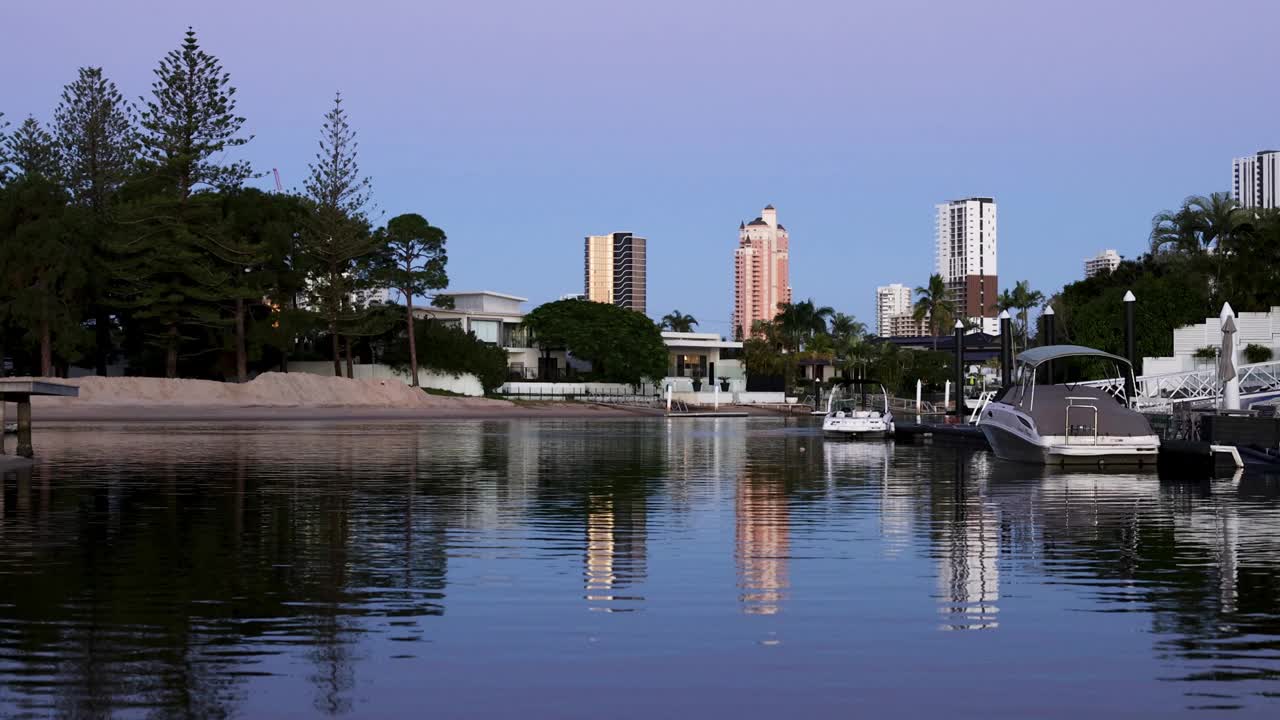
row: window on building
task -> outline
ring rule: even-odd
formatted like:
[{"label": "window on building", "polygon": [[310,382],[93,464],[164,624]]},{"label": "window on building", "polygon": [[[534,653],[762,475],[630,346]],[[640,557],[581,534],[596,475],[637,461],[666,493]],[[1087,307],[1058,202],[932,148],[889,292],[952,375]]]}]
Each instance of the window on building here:
[{"label": "window on building", "polygon": [[501,322],[494,320],[473,320],[470,321],[470,329],[477,339],[481,341],[495,344],[499,343]]}]

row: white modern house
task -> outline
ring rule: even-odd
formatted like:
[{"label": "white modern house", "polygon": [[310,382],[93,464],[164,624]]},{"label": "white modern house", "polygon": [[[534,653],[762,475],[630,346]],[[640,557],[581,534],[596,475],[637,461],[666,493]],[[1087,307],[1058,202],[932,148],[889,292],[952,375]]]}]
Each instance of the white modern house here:
[{"label": "white modern house", "polygon": [[746,375],[741,359],[743,343],[724,340],[716,333],[684,332],[662,332],[662,338],[668,349],[668,377],[663,379],[661,385],[671,384],[676,391],[693,390],[693,380],[698,378],[706,390],[712,390],[712,384],[720,384],[722,378],[729,382],[729,392],[740,392],[746,390]]},{"label": "white modern house", "polygon": [[[1206,318],[1204,323],[1174,329],[1174,355],[1170,357],[1143,357],[1142,375],[1158,375],[1209,369],[1215,366],[1216,360],[1212,358],[1196,358],[1196,352],[1206,348],[1218,348],[1222,343],[1221,321],[1218,317]],[[1267,312],[1240,312],[1236,317],[1240,349],[1252,344],[1270,348],[1274,358],[1280,359],[1280,307],[1273,307]],[[1240,362],[1248,362],[1242,357]]]},{"label": "white modern house", "polygon": [[[452,298],[454,308],[442,308],[431,306],[415,309],[415,318],[430,319],[475,335],[478,340],[500,346],[507,351],[509,371],[529,379],[554,375],[565,370],[566,360],[563,353],[554,353],[548,358],[533,344],[523,324],[525,312],[522,306],[528,298],[486,290],[474,291],[443,291],[440,296]],[[552,362],[557,366],[553,369],[549,367]]]}]

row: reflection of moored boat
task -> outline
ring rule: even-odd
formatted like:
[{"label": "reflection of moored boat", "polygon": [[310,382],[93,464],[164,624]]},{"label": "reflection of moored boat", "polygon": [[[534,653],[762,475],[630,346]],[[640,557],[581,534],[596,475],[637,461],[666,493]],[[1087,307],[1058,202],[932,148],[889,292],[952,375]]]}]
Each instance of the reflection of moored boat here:
[{"label": "reflection of moored boat", "polygon": [[[834,392],[829,399],[827,411],[823,423],[823,430],[825,434],[848,437],[882,438],[892,434],[895,428],[893,416],[888,405],[888,396],[883,386],[873,381],[863,380],[855,380],[848,383],[858,391],[853,398],[839,399]],[[868,396],[868,387],[878,388],[878,395]]]},{"label": "reflection of moored boat", "polygon": [[1015,382],[982,410],[979,425],[995,453],[999,458],[1046,464],[1098,464],[1155,465],[1160,442],[1144,416],[1130,408],[1123,382],[1116,388],[1087,387],[1077,384],[1037,384],[1036,368],[1051,361],[1072,358],[1084,358],[1115,364],[1118,373],[1110,377],[1132,378],[1132,369],[1126,359],[1084,346],[1057,345],[1034,348],[1019,355]]},{"label": "reflection of moored boat", "polygon": [[16,434],[17,430],[17,422],[9,422],[3,424],[3,426],[0,430],[5,434]]}]

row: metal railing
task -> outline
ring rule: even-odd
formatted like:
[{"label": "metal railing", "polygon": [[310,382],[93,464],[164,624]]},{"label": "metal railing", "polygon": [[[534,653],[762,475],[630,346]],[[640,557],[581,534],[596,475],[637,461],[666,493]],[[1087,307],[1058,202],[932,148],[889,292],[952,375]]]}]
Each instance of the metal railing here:
[{"label": "metal railing", "polygon": [[[1170,411],[1176,406],[1195,403],[1210,404],[1221,397],[1221,388],[1217,368],[1137,377],[1134,408],[1145,411]],[[1238,366],[1237,372],[1242,400],[1272,394],[1280,394],[1280,360]],[[1083,386],[1104,388],[1111,394],[1120,396],[1124,386],[1123,379],[1111,379],[1078,383]]]}]

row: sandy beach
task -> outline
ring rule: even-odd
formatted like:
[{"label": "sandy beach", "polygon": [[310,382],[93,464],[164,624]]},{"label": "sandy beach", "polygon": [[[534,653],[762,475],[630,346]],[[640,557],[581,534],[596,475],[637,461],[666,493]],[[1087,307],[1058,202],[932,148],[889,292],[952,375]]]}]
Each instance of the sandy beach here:
[{"label": "sandy beach", "polygon": [[[113,422],[372,421],[556,418],[594,419],[662,416],[659,409],[577,402],[513,402],[499,399],[444,396],[429,394],[394,381],[359,380],[303,374],[267,373],[245,384],[198,380],[130,377],[55,379],[49,381],[78,386],[80,394],[78,398],[41,397],[33,398],[33,414],[36,424]],[[11,404],[5,416],[11,421],[16,416]]]}]

